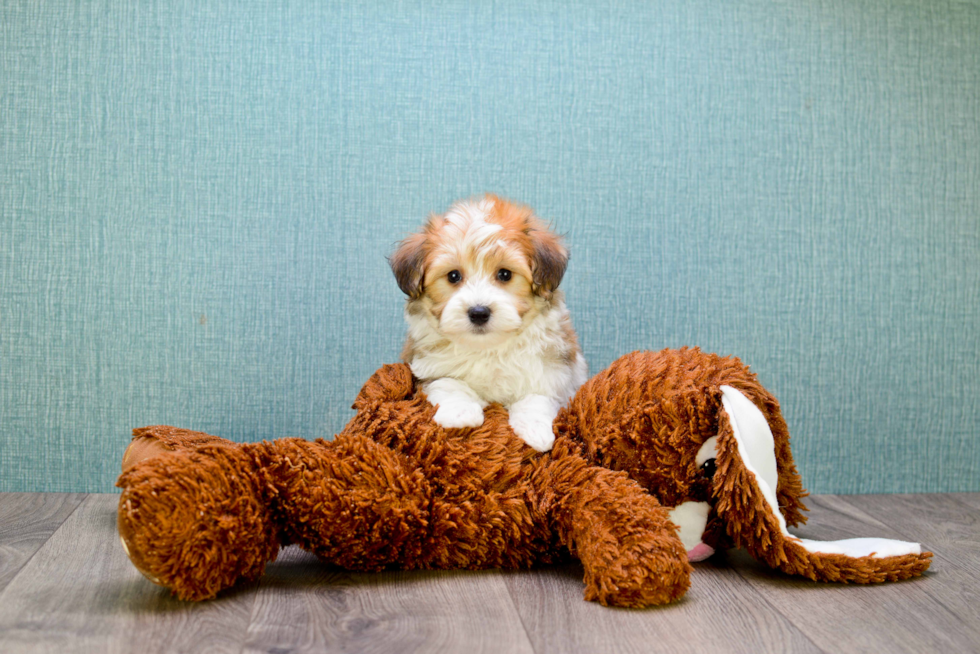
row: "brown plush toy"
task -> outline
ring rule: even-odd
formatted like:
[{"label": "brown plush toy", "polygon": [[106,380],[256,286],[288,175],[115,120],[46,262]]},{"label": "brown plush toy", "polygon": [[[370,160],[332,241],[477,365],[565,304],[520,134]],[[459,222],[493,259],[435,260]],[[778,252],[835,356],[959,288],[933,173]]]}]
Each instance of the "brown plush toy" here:
[{"label": "brown plush toy", "polygon": [[586,383],[555,421],[556,440],[552,451],[539,455],[513,434],[502,406],[488,405],[481,428],[445,429],[432,422],[434,411],[405,364],[384,366],[367,382],[354,403],[357,414],[333,441],[290,439],[239,444],[201,433],[167,427],[138,428],[124,456],[118,522],[122,542],[137,569],[186,600],[208,599],[239,581],[256,579],[282,546],[294,543],[326,562],[354,570],[520,568],[578,557],[585,571],[585,598],[609,605],[638,607],[677,600],[689,586],[690,563],[729,543],[743,547],[774,568],[818,580],[866,583],[915,577],[928,567],[931,555],[916,544],[880,539],[815,542],[792,537],[785,527],[803,522],[802,490],[778,404],[740,361],[686,349],[628,354]]}]

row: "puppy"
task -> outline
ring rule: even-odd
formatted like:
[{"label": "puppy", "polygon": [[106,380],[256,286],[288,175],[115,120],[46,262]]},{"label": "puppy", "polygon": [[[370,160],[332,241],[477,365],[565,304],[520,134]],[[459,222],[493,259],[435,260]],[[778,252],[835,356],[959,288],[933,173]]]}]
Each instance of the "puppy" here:
[{"label": "puppy", "polygon": [[433,419],[447,428],[476,427],[483,423],[483,408],[494,401],[508,408],[510,426],[522,440],[537,451],[550,451],[554,438],[552,423],[558,412],[587,378],[587,369],[559,287],[569,256],[557,235],[547,229],[531,210],[489,194],[481,198],[457,202],[443,215],[432,215],[421,231],[403,240],[389,261],[400,288],[407,296],[405,314],[409,332],[402,357],[419,380],[431,404],[439,406]]}]

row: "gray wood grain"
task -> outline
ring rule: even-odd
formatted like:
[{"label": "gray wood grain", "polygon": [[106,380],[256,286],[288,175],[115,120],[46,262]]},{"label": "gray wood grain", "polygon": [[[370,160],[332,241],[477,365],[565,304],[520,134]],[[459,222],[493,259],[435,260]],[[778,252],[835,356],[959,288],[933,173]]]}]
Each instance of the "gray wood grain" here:
[{"label": "gray wood grain", "polygon": [[84,498],[85,494],[41,493],[0,493],[0,590],[6,587],[24,565],[78,506]]},{"label": "gray wood grain", "polygon": [[248,589],[214,601],[197,604],[185,604],[172,599],[168,592],[146,581],[130,563],[121,546],[116,532],[115,513],[119,495],[90,495],[38,551],[0,595],[0,651],[7,653],[24,652],[96,652],[103,654],[118,652],[187,652],[192,651],[239,652],[248,626],[253,598]]},{"label": "gray wood grain", "polygon": [[415,652],[438,651],[477,653],[482,652],[532,653],[532,649],[500,573],[495,571],[397,572],[373,574],[354,574],[332,569],[298,548],[286,548],[260,582],[245,648],[246,652]]},{"label": "gray wood grain", "polygon": [[712,561],[695,564],[691,588],[679,603],[640,610],[608,608],[583,600],[582,568],[577,565],[539,570],[532,573],[515,572],[508,575],[507,582],[536,653],[641,652],[820,652],[817,648],[777,610],[765,602],[760,593],[744,583],[737,573]]},{"label": "gray wood grain", "polygon": [[896,525],[907,539],[921,542],[925,549],[933,551],[934,557],[928,581],[923,587],[936,609],[946,612],[952,640],[969,646],[956,648],[964,650],[980,651],[980,494],[851,496],[844,498],[852,505],[890,525]]},{"label": "gray wood grain", "polygon": [[[951,493],[944,495],[947,497],[975,509],[980,509],[980,493]],[[915,495],[910,497],[916,497]]]},{"label": "gray wood grain", "polygon": [[[940,588],[942,572],[934,571],[921,578],[895,583],[867,586],[818,583],[786,576],[754,561],[743,552],[730,552],[727,559],[751,587],[757,590],[811,640],[826,651],[878,651],[901,652],[970,651],[977,648],[976,635],[964,628],[960,617],[946,609],[937,599],[947,592]],[[799,536],[817,539],[831,539],[872,536],[917,540],[915,531],[903,515],[884,516],[881,511],[867,512],[860,501],[833,496],[821,496],[808,499],[811,510],[808,525],[793,531]],[[917,496],[915,502],[921,507],[935,502],[939,496]],[[897,496],[880,496],[881,506],[893,506]]]},{"label": "gray wood grain", "polygon": [[[980,651],[980,494],[894,496],[810,497],[811,521],[798,534],[823,539],[874,535],[920,541],[936,554],[932,570],[922,579],[875,586],[820,584],[776,573],[737,551],[695,565],[691,590],[679,604],[643,610],[608,609],[582,599],[581,568],[576,565],[518,572],[469,572],[352,574],[330,568],[295,548],[287,548],[258,583],[230,591],[210,603],[182,603],[141,577],[125,557],[115,530],[116,495],[54,496],[0,496],[0,552],[11,551],[22,559],[0,559],[0,572],[16,568],[0,592],[0,652],[251,652],[410,651],[519,652],[723,652]],[[64,521],[43,545],[36,547],[65,515]]]}]

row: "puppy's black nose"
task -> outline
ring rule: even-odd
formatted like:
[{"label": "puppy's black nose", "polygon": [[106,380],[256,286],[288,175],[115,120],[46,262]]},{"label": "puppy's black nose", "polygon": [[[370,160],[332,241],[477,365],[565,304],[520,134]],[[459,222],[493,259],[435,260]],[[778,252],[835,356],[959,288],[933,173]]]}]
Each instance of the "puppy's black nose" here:
[{"label": "puppy's black nose", "polygon": [[474,306],[468,309],[468,316],[470,321],[475,325],[484,325],[489,321],[491,314],[491,310],[485,306]]}]

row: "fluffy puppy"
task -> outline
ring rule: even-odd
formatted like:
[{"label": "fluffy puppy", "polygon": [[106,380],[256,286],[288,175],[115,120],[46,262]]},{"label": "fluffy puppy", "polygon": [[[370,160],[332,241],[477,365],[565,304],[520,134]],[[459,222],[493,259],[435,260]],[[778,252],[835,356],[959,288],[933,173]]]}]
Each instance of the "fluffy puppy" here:
[{"label": "fluffy puppy", "polygon": [[547,229],[531,210],[489,194],[481,198],[457,202],[443,215],[432,215],[421,231],[404,239],[389,260],[400,289],[408,296],[405,311],[409,331],[402,357],[420,381],[431,404],[439,406],[433,419],[447,428],[476,427],[483,423],[483,408],[494,401],[506,406],[510,425],[522,440],[537,451],[549,451],[554,440],[552,420],[587,377],[587,369],[561,293],[557,289],[567,265],[568,254],[557,235]]}]

